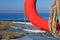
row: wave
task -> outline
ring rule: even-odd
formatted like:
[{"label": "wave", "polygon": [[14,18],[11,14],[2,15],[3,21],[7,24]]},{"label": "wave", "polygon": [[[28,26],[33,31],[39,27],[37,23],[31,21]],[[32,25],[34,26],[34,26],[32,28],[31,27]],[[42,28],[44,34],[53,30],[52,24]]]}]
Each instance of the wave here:
[{"label": "wave", "polygon": [[[23,29],[20,27],[12,27],[15,29],[20,29],[26,32],[31,33],[37,33],[46,32],[46,31],[35,29]],[[25,24],[24,22],[12,22],[15,23]],[[33,25],[29,22],[26,22],[26,26],[27,25]]]},{"label": "wave", "polygon": [[[25,22],[12,22],[15,23],[25,24]],[[26,22],[27,25],[33,25],[29,22]]]}]

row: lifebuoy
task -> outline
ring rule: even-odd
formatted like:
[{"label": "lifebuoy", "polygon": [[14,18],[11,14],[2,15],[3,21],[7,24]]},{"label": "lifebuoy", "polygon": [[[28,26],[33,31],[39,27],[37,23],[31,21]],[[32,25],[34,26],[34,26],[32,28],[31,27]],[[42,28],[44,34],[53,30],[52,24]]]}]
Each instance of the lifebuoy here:
[{"label": "lifebuoy", "polygon": [[38,0],[25,0],[24,6],[26,15],[31,23],[36,27],[39,29],[42,29],[46,31],[49,31],[48,22],[49,21],[42,18],[42,17],[38,15],[38,13],[36,9],[36,1]]}]

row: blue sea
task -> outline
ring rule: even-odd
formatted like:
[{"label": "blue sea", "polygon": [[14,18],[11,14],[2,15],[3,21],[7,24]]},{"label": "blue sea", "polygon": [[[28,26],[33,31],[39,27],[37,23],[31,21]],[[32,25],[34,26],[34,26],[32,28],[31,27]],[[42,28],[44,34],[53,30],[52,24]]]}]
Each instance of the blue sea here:
[{"label": "blue sea", "polygon": [[[23,21],[24,19],[25,14],[23,13],[0,13],[0,21]],[[40,13],[39,15],[43,18],[47,20],[48,20],[49,16],[49,13]],[[26,19],[27,21],[27,18]]]},{"label": "blue sea", "polygon": [[3,20],[1,21],[5,20],[10,21],[8,20],[13,21],[18,20],[16,21],[20,20],[24,20],[24,13],[0,13],[0,20]]},{"label": "blue sea", "polygon": [[[26,15],[24,13],[0,13],[0,21],[18,21],[18,22],[24,22],[24,16]],[[27,35],[21,38],[15,39],[14,40],[60,40],[60,38],[48,38],[49,36],[52,36],[52,34],[49,33],[45,33],[45,34],[48,34],[46,36],[44,36],[41,33],[28,33]],[[24,31],[23,32],[20,30],[22,28],[22,29],[25,29],[25,25],[24,24],[19,24],[10,28],[10,29],[4,31],[0,31],[1,34],[2,32],[5,33],[5,32],[16,32],[16,33],[24,33],[25,35],[26,33]],[[49,19],[49,13],[41,13],[39,14],[43,18],[47,20]],[[30,25],[30,24],[26,24],[28,27],[32,29],[33,28],[37,29],[37,28],[35,28],[33,25]],[[29,20],[26,18],[26,20]],[[47,38],[46,36],[48,36]],[[12,39],[13,40],[13,39]]]}]

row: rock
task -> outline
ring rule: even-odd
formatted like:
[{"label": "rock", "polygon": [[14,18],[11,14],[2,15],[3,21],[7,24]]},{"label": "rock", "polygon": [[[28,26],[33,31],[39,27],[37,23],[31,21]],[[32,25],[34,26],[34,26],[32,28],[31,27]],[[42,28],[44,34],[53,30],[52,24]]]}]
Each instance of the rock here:
[{"label": "rock", "polygon": [[5,39],[13,39],[20,38],[25,36],[25,34],[20,34],[9,32],[8,33],[2,34],[2,36],[0,38]]},{"label": "rock", "polygon": [[0,30],[4,30],[10,28],[10,26],[16,25],[14,23],[10,22],[0,22]]}]

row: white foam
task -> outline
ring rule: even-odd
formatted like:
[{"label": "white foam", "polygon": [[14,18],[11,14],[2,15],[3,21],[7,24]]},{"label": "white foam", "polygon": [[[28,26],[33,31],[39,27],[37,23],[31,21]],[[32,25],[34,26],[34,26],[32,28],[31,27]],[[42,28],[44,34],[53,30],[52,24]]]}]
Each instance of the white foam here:
[{"label": "white foam", "polygon": [[[12,22],[14,23],[18,23],[25,24],[25,22]],[[31,23],[27,22],[26,23],[26,24],[31,25],[33,25]]]},{"label": "white foam", "polygon": [[[33,32],[31,33],[36,33],[47,32],[42,30],[38,30],[26,29],[22,29],[22,30],[30,33]],[[12,22],[14,23],[18,23],[25,24],[24,22]],[[27,22],[26,23],[28,25],[33,25],[31,23]],[[16,28],[18,27],[12,27],[15,29],[19,29],[21,27]]]},{"label": "white foam", "polygon": [[26,29],[22,29],[25,31],[31,33],[31,32],[34,33],[38,33],[45,32],[47,31],[38,30]]}]

